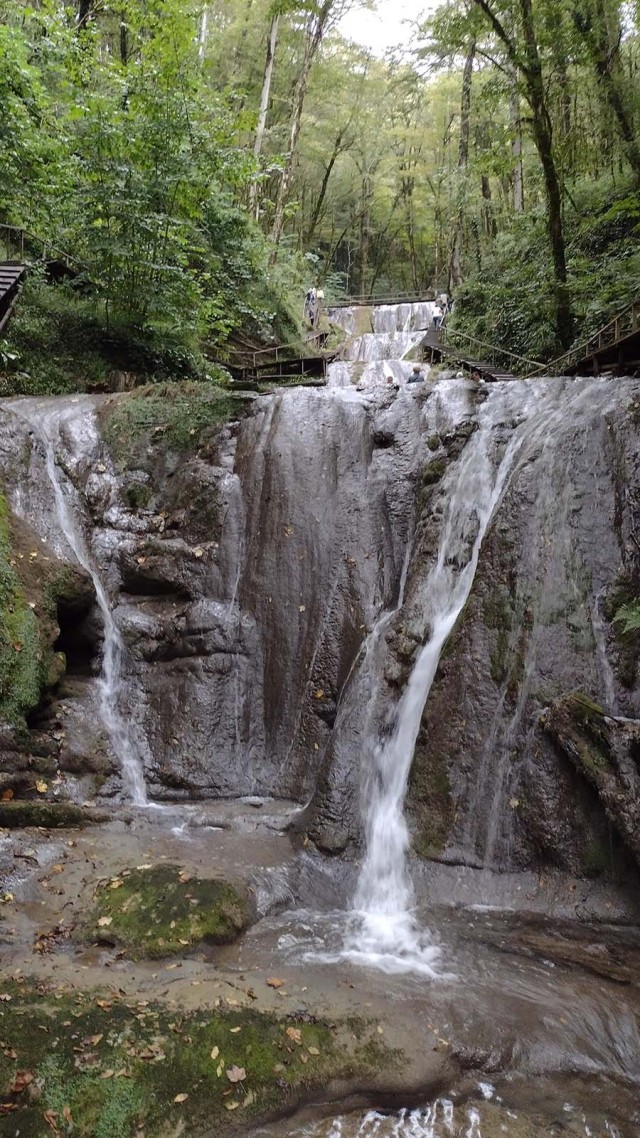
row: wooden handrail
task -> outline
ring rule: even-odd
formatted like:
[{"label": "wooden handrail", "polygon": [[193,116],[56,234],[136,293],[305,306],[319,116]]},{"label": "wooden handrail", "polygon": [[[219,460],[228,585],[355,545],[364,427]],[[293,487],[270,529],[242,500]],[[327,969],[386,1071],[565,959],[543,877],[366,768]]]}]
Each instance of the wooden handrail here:
[{"label": "wooden handrail", "polygon": [[[24,252],[25,242],[32,243],[40,246],[42,250],[42,260],[46,260],[49,252],[69,266],[75,266],[79,268],[88,268],[75,257],[22,227],[8,225],[1,222],[0,227],[0,241],[4,234],[19,234],[21,257],[24,261]],[[8,246],[16,242],[10,235]]]},{"label": "wooden handrail", "polygon": [[433,302],[435,298],[435,292],[432,289],[417,293],[397,293],[385,296],[351,296],[325,302],[328,310],[336,308],[382,305],[392,305],[406,303],[418,303]]},{"label": "wooden handrail", "polygon": [[503,348],[498,347],[480,339],[472,336],[457,329],[449,329],[445,323],[442,329],[444,336],[444,343],[448,343],[448,338],[458,336],[466,340],[483,348],[488,348],[493,355],[505,356],[525,364],[538,366],[540,361],[535,361]]},{"label": "wooden handrail", "polygon": [[[600,350],[615,343],[626,335],[637,331],[640,327],[640,297],[630,303],[589,339],[570,349],[562,355],[547,363],[539,365],[535,370],[527,374],[526,378],[532,378],[536,375],[551,371],[555,374],[562,374],[562,367],[567,364],[572,365],[597,354]],[[627,316],[631,316],[631,327],[625,330],[623,323]],[[613,335],[608,337],[609,331],[613,331]]]}]

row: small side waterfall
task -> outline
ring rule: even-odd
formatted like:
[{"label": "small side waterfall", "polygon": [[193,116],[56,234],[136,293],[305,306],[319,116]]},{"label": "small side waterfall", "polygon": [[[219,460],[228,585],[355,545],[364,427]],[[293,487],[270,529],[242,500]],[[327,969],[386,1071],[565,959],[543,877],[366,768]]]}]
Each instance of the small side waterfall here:
[{"label": "small side waterfall", "polygon": [[445,509],[437,558],[425,584],[430,634],[418,655],[408,683],[395,712],[393,728],[389,738],[376,746],[370,771],[366,815],[366,854],[360,873],[354,903],[355,919],[345,947],[349,956],[391,972],[410,970],[431,974],[439,952],[413,918],[414,895],[406,864],[409,834],[403,811],[407,781],[424,709],[444,645],[470,593],[483,538],[522,439],[515,433],[501,458],[496,464],[494,429],[503,409],[501,403],[496,414],[487,408],[481,417],[480,428],[442,485]]},{"label": "small side waterfall", "polygon": [[108,595],[98,570],[90,554],[83,534],[69,500],[73,490],[69,479],[65,477],[56,458],[56,449],[60,447],[64,409],[53,402],[34,405],[30,400],[13,403],[13,410],[26,420],[40,441],[44,450],[46,470],[55,501],[57,527],[75,558],[91,577],[95,590],[96,600],[102,617],[104,632],[102,663],[99,685],[99,699],[100,713],[115,755],[121,765],[124,786],[133,804],[144,807],[148,802],[142,763],[127,723],[120,709],[121,694],[123,686],[123,662],[125,650],[121,634],[113,615]]}]

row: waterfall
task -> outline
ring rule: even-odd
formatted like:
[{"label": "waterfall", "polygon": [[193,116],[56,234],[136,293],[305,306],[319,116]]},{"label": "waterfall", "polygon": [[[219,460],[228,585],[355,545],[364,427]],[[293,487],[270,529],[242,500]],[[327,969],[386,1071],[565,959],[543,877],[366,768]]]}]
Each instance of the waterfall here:
[{"label": "waterfall", "polygon": [[[46,472],[54,497],[57,527],[75,558],[91,577],[103,623],[104,635],[101,674],[99,678],[99,702],[100,714],[115,755],[121,766],[123,782],[129,797],[135,805],[145,806],[148,802],[142,763],[129,726],[120,708],[124,684],[123,669],[125,649],[121,634],[113,615],[108,595],[98,570],[89,552],[81,527],[71,503],[74,487],[64,474],[56,458],[56,450],[61,445],[61,426],[65,419],[65,408],[54,401],[40,401],[20,400],[11,404],[12,410],[27,422],[38,438],[44,449]],[[71,416],[78,416],[78,407],[71,408]]]},{"label": "waterfall", "polygon": [[409,834],[403,811],[407,782],[423,713],[443,647],[470,594],[483,538],[522,438],[515,433],[497,464],[494,460],[495,438],[494,430],[504,411],[502,401],[491,401],[481,414],[479,428],[443,482],[442,489],[445,509],[437,557],[427,579],[425,591],[430,635],[417,657],[411,676],[396,710],[390,736],[375,746],[369,771],[365,825],[366,849],[353,904],[354,918],[345,949],[351,958],[375,965],[387,971],[421,971],[431,976],[438,951],[413,917],[414,895],[406,864]]}]

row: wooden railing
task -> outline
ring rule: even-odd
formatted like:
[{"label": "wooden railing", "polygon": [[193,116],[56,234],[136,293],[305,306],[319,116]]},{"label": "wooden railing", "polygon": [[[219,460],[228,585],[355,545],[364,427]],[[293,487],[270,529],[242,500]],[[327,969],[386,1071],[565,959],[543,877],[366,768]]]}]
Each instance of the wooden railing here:
[{"label": "wooden railing", "polygon": [[472,336],[456,329],[450,329],[446,322],[441,330],[441,337],[443,345],[460,346],[454,343],[458,339],[482,350],[477,362],[485,362],[494,366],[500,363],[504,357],[510,362],[514,361],[513,370],[517,372],[523,369],[515,365],[523,365],[536,367],[540,366],[539,361],[534,361],[508,350],[497,347],[481,339]]},{"label": "wooden railing", "polygon": [[619,313],[591,337],[549,363],[537,365],[536,369],[527,374],[527,378],[546,373],[560,376],[567,367],[572,367],[587,359],[597,356],[599,352],[614,345],[640,330],[640,298],[638,298]]},{"label": "wooden railing", "polygon": [[[4,224],[0,224],[0,245],[4,246],[7,253],[7,260],[12,258],[8,255],[14,252],[21,263],[52,260],[61,261],[70,268],[74,268],[78,270],[85,268],[74,256],[23,228]],[[35,258],[32,252],[33,246],[39,250],[38,254]]]},{"label": "wooden railing", "polygon": [[433,302],[436,296],[432,289],[421,292],[408,292],[398,293],[388,296],[352,296],[344,297],[338,300],[332,300],[325,302],[328,310],[345,307],[356,307],[367,306]]}]

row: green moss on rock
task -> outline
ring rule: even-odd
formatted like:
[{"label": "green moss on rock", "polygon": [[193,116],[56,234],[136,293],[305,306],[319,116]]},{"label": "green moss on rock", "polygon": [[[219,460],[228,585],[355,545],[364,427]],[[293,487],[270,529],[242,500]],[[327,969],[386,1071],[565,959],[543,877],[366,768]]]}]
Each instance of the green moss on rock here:
[{"label": "green moss on rock", "polygon": [[[150,1138],[187,1134],[194,1138],[244,1128],[266,1118],[290,1112],[300,1102],[320,1094],[332,1078],[357,1078],[394,1065],[399,1058],[382,1045],[371,1026],[355,1034],[351,1025],[327,1022],[303,1015],[281,1017],[248,1009],[202,1008],[185,1014],[161,1004],[89,993],[49,991],[41,985],[27,982],[2,986],[6,998],[0,1005],[0,1085],[1,1101],[16,1108],[8,1116],[11,1134],[19,1133],[22,1138],[51,1138],[46,1112],[62,1134],[74,1133],[75,1138],[131,1138],[143,1132]],[[34,1076],[23,1090],[12,1090],[18,1069]],[[242,1073],[237,1082],[227,1076],[233,1067]]]},{"label": "green moss on rock", "polygon": [[94,814],[72,803],[25,799],[6,802],[0,802],[0,827],[8,829],[30,827],[54,828],[61,827],[76,827],[83,826],[89,822],[101,820],[101,816]]},{"label": "green moss on rock", "polygon": [[104,438],[118,466],[123,470],[139,464],[148,449],[160,444],[166,449],[179,453],[199,450],[211,435],[213,429],[243,413],[249,405],[247,400],[232,393],[226,388],[210,382],[168,382],[144,387],[110,401],[103,406],[101,413]]},{"label": "green moss on rock", "polygon": [[250,923],[251,915],[248,895],[243,888],[220,879],[204,879],[193,877],[181,870],[179,866],[166,864],[140,869],[125,870],[116,877],[99,885],[95,893],[96,907],[78,932],[81,939],[102,940],[122,946],[133,959],[165,957],[183,952],[201,943],[224,944],[233,942]]}]

